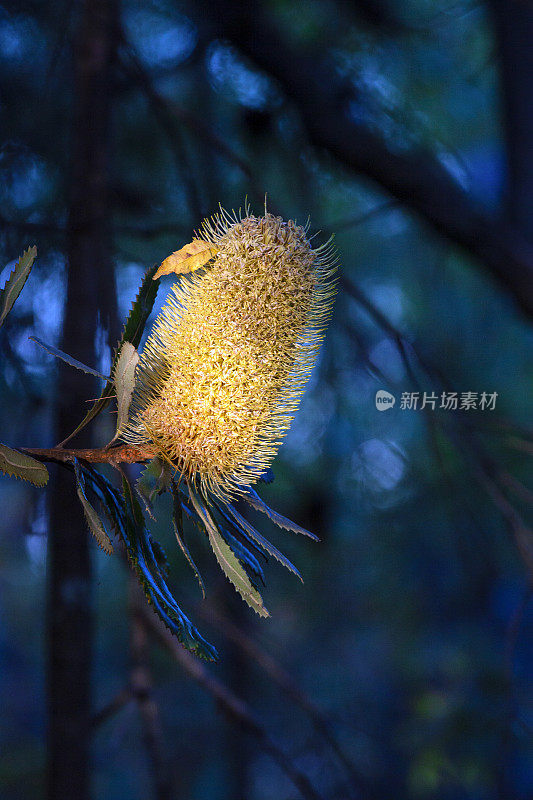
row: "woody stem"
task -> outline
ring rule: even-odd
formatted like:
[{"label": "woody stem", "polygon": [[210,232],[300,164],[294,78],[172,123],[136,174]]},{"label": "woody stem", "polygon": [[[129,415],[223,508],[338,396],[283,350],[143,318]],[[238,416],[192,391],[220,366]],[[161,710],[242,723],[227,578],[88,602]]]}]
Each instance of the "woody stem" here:
[{"label": "woody stem", "polygon": [[100,448],[85,448],[71,449],[56,447],[48,449],[44,448],[19,448],[25,453],[42,462],[70,463],[76,458],[93,463],[108,463],[114,466],[120,463],[133,463],[144,462],[154,457],[156,453],[151,445],[134,446],[127,444],[122,444],[117,446]]}]

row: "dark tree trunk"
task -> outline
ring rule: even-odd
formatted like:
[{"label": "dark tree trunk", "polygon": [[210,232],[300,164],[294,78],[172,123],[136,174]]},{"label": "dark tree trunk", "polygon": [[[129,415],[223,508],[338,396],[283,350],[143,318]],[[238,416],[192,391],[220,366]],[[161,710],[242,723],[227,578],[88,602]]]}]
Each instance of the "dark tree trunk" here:
[{"label": "dark tree trunk", "polygon": [[[507,178],[506,183],[506,215],[516,228],[529,242],[533,242],[533,5],[523,0],[491,0],[500,62],[502,108],[506,139]],[[512,769],[514,741],[512,726],[515,713],[513,696],[515,690],[510,686],[507,729],[500,747],[497,769],[498,797],[505,798],[512,796],[515,791]]]},{"label": "dark tree trunk", "polygon": [[[86,363],[94,364],[97,305],[102,297],[109,299],[114,292],[110,242],[108,188],[112,71],[117,38],[118,0],[85,0],[81,5],[77,33],[73,46],[75,83],[74,118],[68,224],[67,297],[61,347]],[[47,795],[50,800],[88,800],[90,793],[89,785],[90,683],[92,643],[91,570],[87,529],[74,489],[72,475],[58,468],[50,501],[50,527],[48,561],[49,586],[47,628],[48,636],[48,768]],[[86,409],[85,399],[96,396],[92,380],[78,372],[60,366],[58,387],[57,431],[62,439],[75,428]]]},{"label": "dark tree trunk", "polygon": [[533,5],[523,0],[492,0],[500,59],[500,69],[502,85],[502,100],[506,137],[507,164],[508,168],[506,201],[508,217],[529,240],[533,241],[533,34]]}]

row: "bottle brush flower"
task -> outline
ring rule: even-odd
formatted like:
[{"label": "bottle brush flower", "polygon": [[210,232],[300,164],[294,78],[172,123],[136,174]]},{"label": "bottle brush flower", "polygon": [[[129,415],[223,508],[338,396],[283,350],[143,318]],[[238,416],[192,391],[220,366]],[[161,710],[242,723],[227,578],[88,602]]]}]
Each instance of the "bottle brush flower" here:
[{"label": "bottle brush flower", "polygon": [[265,212],[264,217],[253,216],[246,207],[244,216],[223,212],[205,222],[193,241],[165,260],[154,277],[174,271],[179,274],[140,356],[128,421],[119,434],[128,444],[150,447],[156,456],[156,471],[167,470],[166,485],[174,494],[174,528],[180,547],[202,583],[183,536],[182,511],[206,534],[219,564],[244,600],[262,616],[268,616],[257,585],[263,582],[263,571],[253,551],[271,555],[299,576],[298,570],[231,505],[240,498],[284,528],[317,538],[268,507],[252,487],[269,468],[292,421],[316,359],[331,313],[335,292],[335,255],[331,241],[313,250],[307,228]]},{"label": "bottle brush flower", "polygon": [[171,292],[141,355],[130,421],[122,437],[132,443],[149,442],[201,491],[224,501],[246,492],[270,466],[293,418],[319,350],[330,314],[334,295],[334,253],[330,242],[313,250],[305,228],[267,213],[263,216],[230,217],[224,212],[205,224],[191,247],[164,262],[158,274],[171,269],[189,269],[209,259],[208,266],[181,276]]},{"label": "bottle brush flower", "polygon": [[[185,517],[205,535],[221,569],[245,601],[261,616],[269,616],[259,590],[264,581],[261,557],[272,556],[300,578],[297,568],[244,517],[233,501],[242,500],[283,529],[318,538],[268,507],[253,487],[267,472],[296,411],[320,347],[331,312],[335,291],[335,257],[331,242],[313,249],[306,228],[267,213],[256,218],[246,209],[244,218],[224,212],[205,222],[194,240],[146,273],[123,330],[109,376],[101,375],[90,367],[34,337],[38,344],[73,367],[106,380],[100,397],[71,435],[58,448],[20,452],[0,444],[0,470],[44,486],[48,471],[30,455],[70,464],[89,529],[107,554],[113,552],[112,534],[120,538],[148,602],[173,634],[194,653],[209,660],[218,655],[181,610],[167,582],[169,566],[163,550],[149,530],[142,504],[152,519],[152,499],[165,491],[172,495],[172,523],[177,542],[204,591],[204,584],[187,543]],[[105,447],[94,450],[65,449],[63,445],[106,407],[114,393],[118,404],[116,436]],[[0,324],[8,314],[27,277],[36,254],[34,247],[22,256],[0,297]],[[173,271],[180,275],[159,315],[140,357],[137,350],[159,286],[152,280]],[[108,462],[122,473],[122,492],[94,467]],[[145,461],[151,459],[134,486],[119,464]],[[115,444],[120,437],[127,445]]]}]

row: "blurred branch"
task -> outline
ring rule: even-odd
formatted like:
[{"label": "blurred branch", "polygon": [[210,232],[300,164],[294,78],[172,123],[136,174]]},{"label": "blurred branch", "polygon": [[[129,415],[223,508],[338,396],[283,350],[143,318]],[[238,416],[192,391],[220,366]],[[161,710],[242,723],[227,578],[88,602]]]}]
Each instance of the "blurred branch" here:
[{"label": "blurred branch", "polygon": [[509,489],[524,502],[533,506],[533,492],[519,480],[514,476],[506,471],[501,471],[498,476],[499,483]]},{"label": "blurred branch", "polygon": [[92,717],[92,727],[97,728],[120,712],[124,706],[133,700],[134,696],[133,691],[131,686],[127,686],[118,692],[113,699]]},{"label": "blurred branch", "polygon": [[135,612],[136,607],[146,602],[134,577],[130,575],[129,583],[130,587],[131,625],[131,649],[132,665],[131,682],[132,692],[138,706],[143,728],[143,738],[150,763],[152,776],[157,800],[171,800],[173,795],[168,766],[164,753],[163,735],[161,727],[159,710],[157,704],[152,695],[152,682],[148,659],[148,642],[146,621],[143,616]]},{"label": "blurred branch", "polygon": [[[331,722],[312,700],[300,688],[291,676],[270,654],[265,651],[251,638],[229,619],[211,605],[206,609],[203,605],[198,605],[198,613],[208,621],[214,623],[223,634],[234,643],[270,677],[294,703],[300,707],[311,719],[316,730],[323,738],[331,748],[344,768],[356,790],[367,783],[359,773],[332,732],[332,726]],[[365,785],[364,798],[368,800],[374,796],[369,787]]]},{"label": "blurred branch", "polygon": [[[152,77],[142,64],[131,44],[123,38],[124,55],[125,67],[147,98],[162,129],[166,134],[172,148],[176,149],[176,133],[181,134],[176,124],[188,128],[191,134],[206,143],[211,150],[235,165],[243,174],[247,180],[251,196],[260,201],[264,200],[264,189],[257,180],[248,162],[232,149],[223,138],[217,135],[211,128],[206,126],[193,112],[161,94],[156,88]],[[269,198],[269,206],[272,213],[277,213],[274,205]],[[182,154],[179,144],[177,156],[181,161]],[[196,209],[195,213],[198,218],[205,216]],[[191,187],[187,185],[188,193],[191,198]]]},{"label": "blurred branch", "polygon": [[525,590],[521,599],[514,611],[508,624],[505,636],[504,664],[508,695],[507,700],[506,724],[502,731],[499,753],[497,776],[498,797],[504,800],[513,794],[509,779],[509,766],[512,760],[512,748],[514,733],[513,729],[517,714],[517,707],[516,690],[514,674],[514,659],[520,631],[524,615],[532,593],[532,588],[530,584]]},{"label": "blurred branch", "polygon": [[183,121],[178,114],[173,113],[169,105],[158,93],[153,85],[149,75],[136,54],[134,47],[125,40],[124,34],[122,31],[122,59],[123,65],[143,91],[161,128],[167,137],[170,147],[174,154],[177,167],[181,175],[182,182],[185,189],[193,218],[199,219],[204,216],[201,209],[201,203],[190,165],[187,161],[185,147],[182,137],[182,128]]},{"label": "blurred branch", "polygon": [[[505,487],[510,489],[527,502],[532,502],[532,492],[511,475],[502,470],[478,439],[470,421],[463,414],[459,414],[452,424],[445,424],[437,417],[429,419],[430,424],[439,425],[448,438],[472,466],[478,482],[491,498],[508,524],[516,545],[528,570],[533,579],[533,533],[513,504],[505,494]],[[392,340],[396,346],[410,382],[420,391],[422,390],[409,356],[411,352],[424,373],[435,383],[444,389],[450,390],[450,383],[440,370],[424,358],[419,351],[387,318],[366,296],[359,287],[343,275],[340,282],[346,293],[356,300]]]},{"label": "blurred branch", "polygon": [[[172,789],[170,775],[164,752],[164,745],[158,706],[153,697],[152,690],[152,682],[148,658],[148,642],[146,625],[141,615],[132,612],[130,621],[131,639],[131,671],[129,684],[118,692],[116,696],[93,717],[92,722],[93,729],[98,727],[119,713],[125,705],[134,700],[138,706],[143,728],[143,737],[150,764],[157,800],[172,800]],[[135,578],[130,573],[129,578],[130,610],[145,602]],[[121,555],[125,565],[129,566],[124,552],[121,548]]]},{"label": "blurred branch", "polygon": [[9,229],[15,230],[22,234],[36,235],[41,234],[59,234],[64,237],[66,231],[66,227],[56,223],[50,222],[34,222],[22,220],[11,220],[7,219],[2,215],[0,215],[0,226]]},{"label": "blurred branch", "polygon": [[399,201],[391,200],[380,204],[372,208],[367,211],[353,217],[327,224],[328,229],[337,233],[343,230],[361,225],[389,210],[400,207]]},{"label": "blurred branch", "polygon": [[191,233],[189,228],[184,226],[181,221],[173,223],[167,223],[156,225],[152,227],[144,227],[136,225],[122,225],[114,227],[114,232],[118,234],[125,234],[125,235],[148,240],[165,235],[184,237],[182,236],[190,236]]},{"label": "blurred branch", "polygon": [[[155,225],[152,227],[143,227],[140,225],[116,225],[112,227],[115,234],[124,234],[144,239],[151,239],[165,234],[185,236],[190,234],[190,230],[183,225],[181,221],[178,221]],[[28,235],[51,234],[63,237],[66,233],[66,227],[50,221],[41,223],[16,220],[10,220],[0,215],[0,227],[16,231],[21,234]]]},{"label": "blurred branch", "polygon": [[136,607],[135,612],[142,617],[147,627],[187,674],[211,696],[226,716],[256,738],[261,748],[270,755],[306,800],[323,800],[323,796],[316,790],[307,777],[300,770],[288,754],[273,741],[257,717],[244,701],[236,695],[217,678],[208,671],[204,664],[189,653],[163,625],[143,602]]},{"label": "blurred branch", "polygon": [[160,121],[161,127],[166,131],[172,145],[176,123],[184,125],[196,136],[206,141],[212,149],[237,166],[249,181],[253,180],[252,172],[247,162],[231,149],[224,140],[207,127],[190,111],[177,103],[166,98],[158,92],[151,77],[129,43],[124,41],[124,55],[125,67],[142,90]]},{"label": "blurred branch", "polygon": [[533,317],[533,248],[519,231],[500,218],[492,218],[458,183],[434,154],[421,148],[395,146],[361,118],[361,113],[351,114],[350,105],[359,101],[352,83],[340,76],[331,63],[321,55],[307,53],[285,38],[270,21],[260,3],[231,0],[223,6],[213,0],[202,5],[202,14],[208,11],[215,35],[231,40],[262,69],[274,77],[299,110],[312,144],[327,151],[353,170],[372,179],[407,206],[415,211],[435,229],[479,260],[496,280],[512,295],[518,305],[529,317]]},{"label": "blurred branch", "polygon": [[486,470],[478,466],[475,469],[477,480],[484,488],[493,501],[508,524],[518,549],[529,571],[529,579],[533,581],[533,534],[530,528],[526,524],[514,506],[508,499],[497,482]]}]

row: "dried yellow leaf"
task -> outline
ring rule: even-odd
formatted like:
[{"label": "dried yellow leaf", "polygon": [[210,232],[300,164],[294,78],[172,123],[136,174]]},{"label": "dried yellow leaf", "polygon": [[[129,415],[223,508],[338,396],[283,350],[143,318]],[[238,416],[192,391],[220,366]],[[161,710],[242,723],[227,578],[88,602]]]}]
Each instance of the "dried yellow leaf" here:
[{"label": "dried yellow leaf", "polygon": [[192,242],[186,245],[166,258],[162,263],[154,276],[154,280],[164,275],[172,273],[183,274],[191,272],[202,267],[218,253],[219,248],[210,243],[197,239],[193,239]]}]

